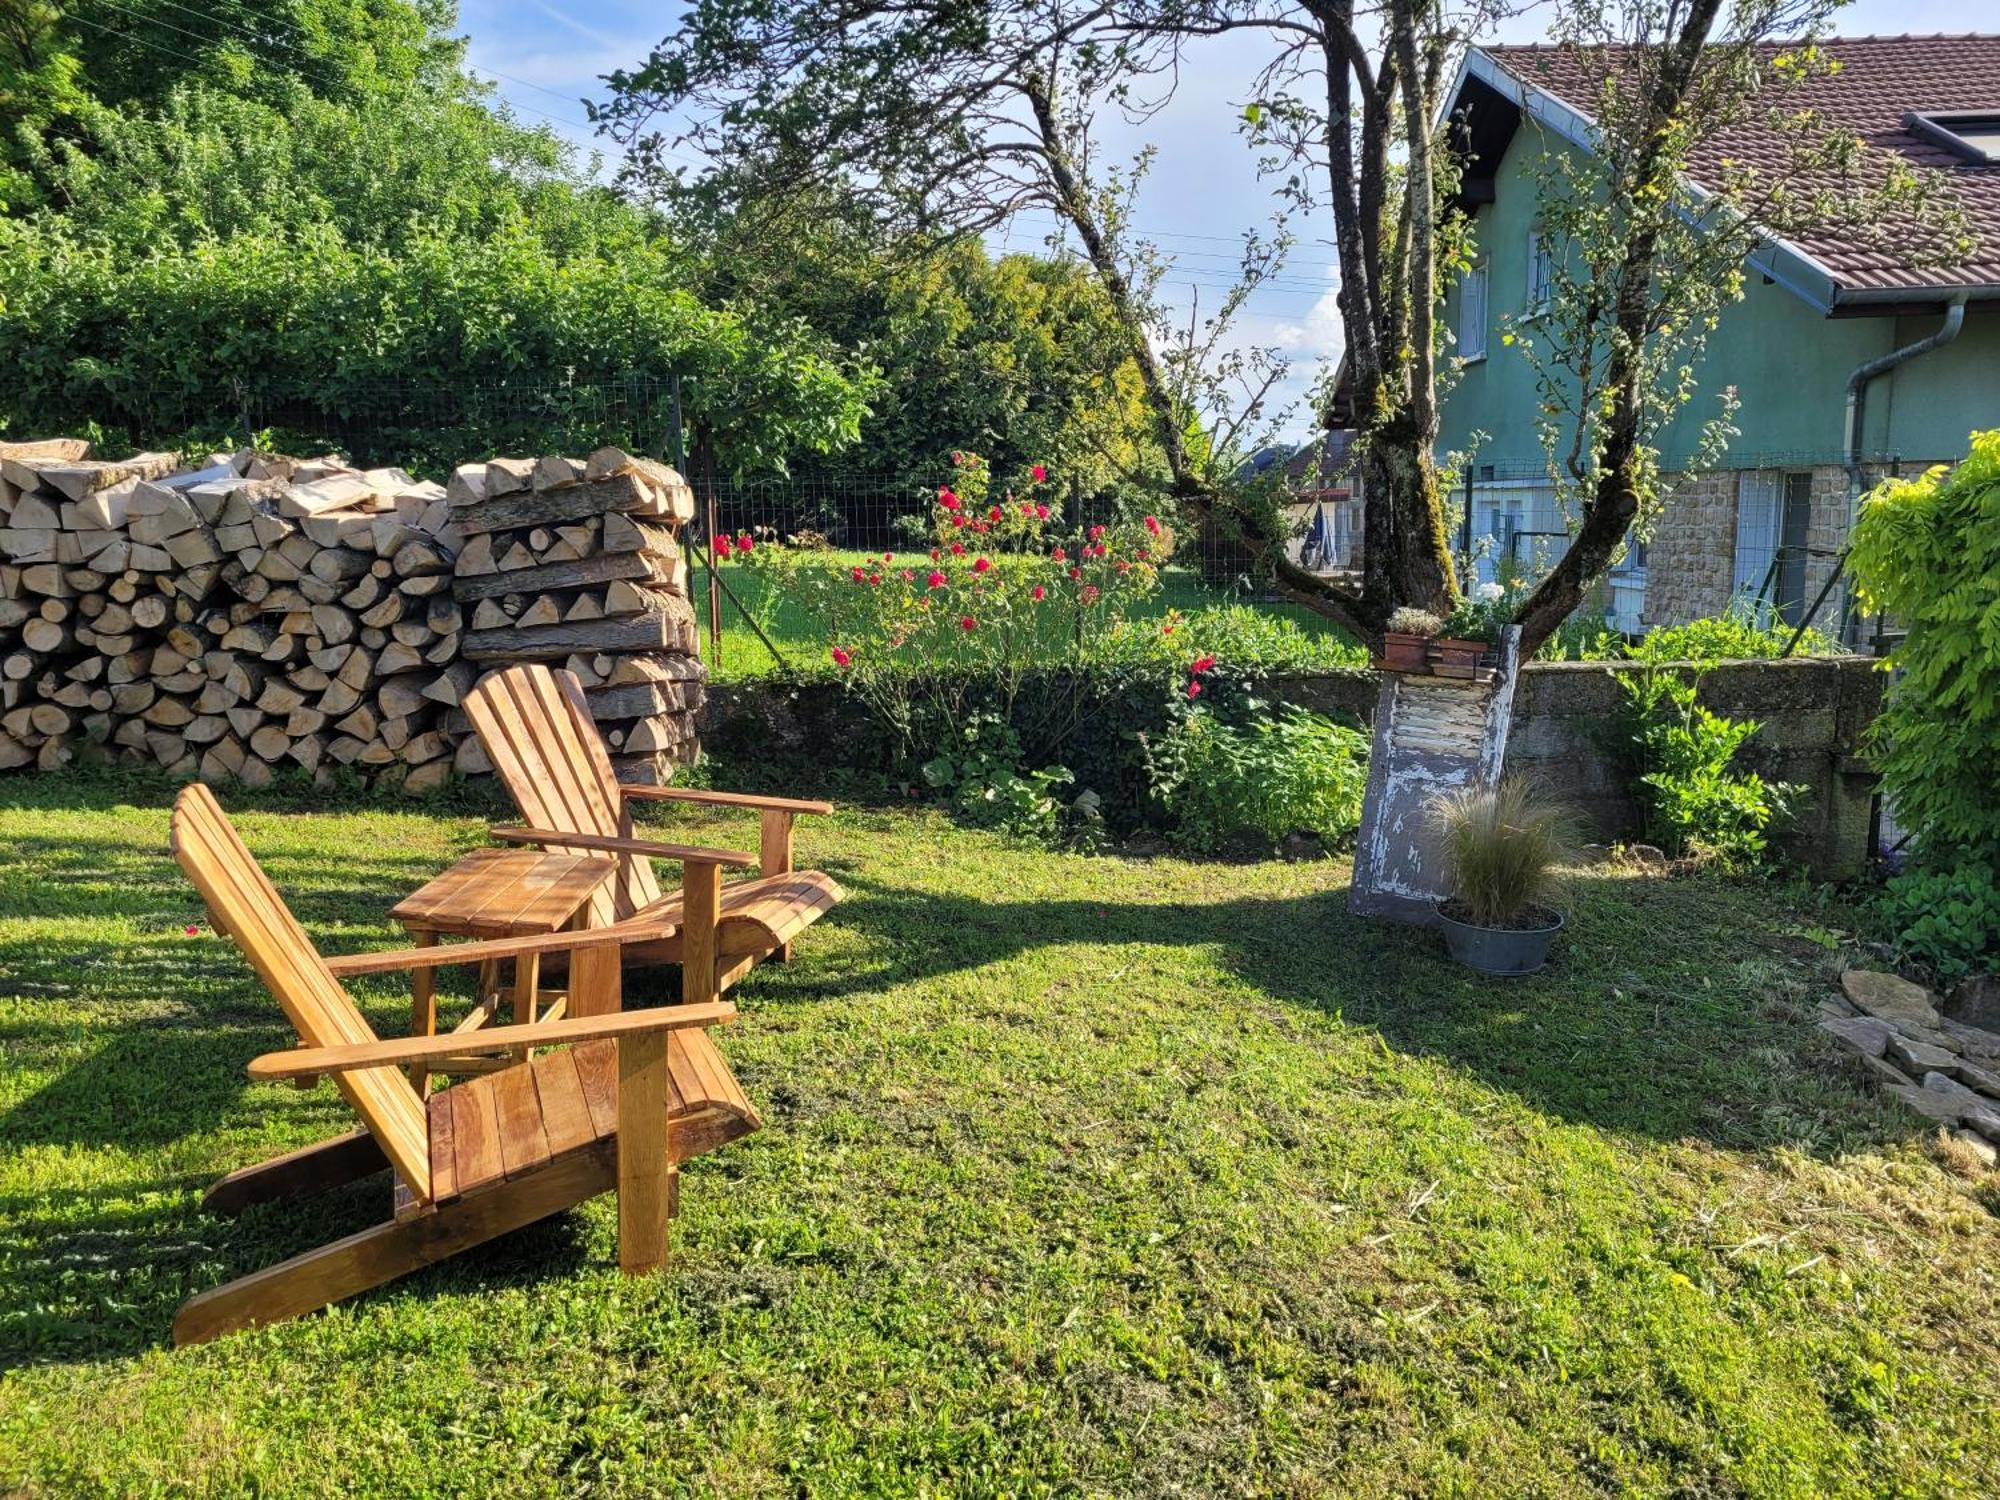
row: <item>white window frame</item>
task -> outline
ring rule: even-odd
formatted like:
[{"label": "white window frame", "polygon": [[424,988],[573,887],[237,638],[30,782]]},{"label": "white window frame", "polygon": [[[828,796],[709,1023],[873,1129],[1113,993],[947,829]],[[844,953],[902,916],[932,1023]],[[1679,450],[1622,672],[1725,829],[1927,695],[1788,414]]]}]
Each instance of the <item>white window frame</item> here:
[{"label": "white window frame", "polygon": [[1488,337],[1487,325],[1489,279],[1487,265],[1481,263],[1469,269],[1460,280],[1457,335],[1458,357],[1466,363],[1482,361],[1487,357]]}]

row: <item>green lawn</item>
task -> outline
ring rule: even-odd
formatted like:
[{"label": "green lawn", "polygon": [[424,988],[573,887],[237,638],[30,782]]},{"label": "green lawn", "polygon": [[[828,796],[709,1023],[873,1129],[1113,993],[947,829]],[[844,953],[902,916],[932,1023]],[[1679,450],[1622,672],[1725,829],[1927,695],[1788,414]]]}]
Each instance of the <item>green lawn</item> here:
[{"label": "green lawn", "polygon": [[[276,1011],[202,914],[168,858],[160,790],[49,778],[0,787],[0,1492],[564,1494],[1990,1495],[2000,1491],[2000,1190],[1991,1176],[1957,1175],[1921,1132],[1846,1073],[1811,1025],[1833,965],[1778,888],[1594,874],[1580,881],[1558,964],[1527,982],[1480,983],[1440,959],[1433,937],[1348,919],[1345,863],[1222,865],[1041,854],[904,809],[859,809],[809,827],[800,849],[847,884],[850,901],[738,992],[743,1018],[722,1040],[768,1128],[685,1171],[671,1272],[639,1282],[617,1275],[609,1198],[299,1323],[179,1353],[164,1342],[182,1296],[367,1223],[387,1201],[381,1181],[315,1204],[210,1220],[196,1202],[216,1174],[350,1126],[333,1090],[248,1085],[243,1063],[291,1040]],[[239,826],[327,949],[390,944],[383,908],[481,836],[478,819],[368,803],[320,811],[233,793]],[[363,996],[385,1030],[399,1010],[386,984]],[[748,834],[723,819],[694,821],[705,843]]]}]

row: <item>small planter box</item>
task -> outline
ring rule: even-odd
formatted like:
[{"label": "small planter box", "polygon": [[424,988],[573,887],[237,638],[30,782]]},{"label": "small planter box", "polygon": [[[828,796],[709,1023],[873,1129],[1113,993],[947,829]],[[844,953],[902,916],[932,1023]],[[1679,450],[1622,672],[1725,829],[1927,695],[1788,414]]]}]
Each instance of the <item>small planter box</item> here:
[{"label": "small planter box", "polygon": [[1429,649],[1433,640],[1429,637],[1407,632],[1384,632],[1381,653],[1374,663],[1377,670],[1420,674],[1429,672]]},{"label": "small planter box", "polygon": [[1489,677],[1493,668],[1487,660],[1491,648],[1483,641],[1444,637],[1437,637],[1428,642],[1429,669],[1433,675],[1466,680],[1478,680],[1483,666]]}]

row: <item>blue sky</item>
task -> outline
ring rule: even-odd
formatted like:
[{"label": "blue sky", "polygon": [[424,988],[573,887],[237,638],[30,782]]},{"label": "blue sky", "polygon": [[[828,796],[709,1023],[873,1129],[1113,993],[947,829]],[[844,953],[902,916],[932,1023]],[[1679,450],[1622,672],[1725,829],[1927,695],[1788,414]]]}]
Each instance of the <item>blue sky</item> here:
[{"label": "blue sky", "polygon": [[[1255,38],[1228,38],[1209,45],[1200,68],[1186,70],[1174,101],[1139,128],[1110,115],[1098,123],[1107,159],[1127,158],[1148,142],[1158,154],[1140,201],[1136,222],[1176,262],[1167,290],[1183,314],[1193,298],[1212,305],[1232,278],[1236,247],[1244,230],[1267,225],[1274,204],[1236,127],[1264,48]],[[681,6],[623,0],[461,0],[460,32],[469,39],[468,62],[527,120],[545,123],[588,149],[608,149],[591,134],[581,99],[602,96],[602,74],[638,63],[670,27]],[[1339,354],[1339,326],[1333,303],[1332,250],[1308,226],[1299,226],[1299,243],[1282,273],[1254,294],[1237,333],[1241,342],[1280,347],[1295,364],[1282,396],[1295,401],[1308,391],[1314,365]],[[1854,0],[1840,15],[1837,31],[1850,35],[1990,31],[1996,24],[1992,0]],[[1505,25],[1499,39],[1519,43],[1538,40],[1546,22],[1532,10]],[[1017,248],[1036,248],[1052,224],[1038,219],[1019,223],[1010,239]],[[1302,413],[1289,424],[1295,436],[1309,425]]]}]

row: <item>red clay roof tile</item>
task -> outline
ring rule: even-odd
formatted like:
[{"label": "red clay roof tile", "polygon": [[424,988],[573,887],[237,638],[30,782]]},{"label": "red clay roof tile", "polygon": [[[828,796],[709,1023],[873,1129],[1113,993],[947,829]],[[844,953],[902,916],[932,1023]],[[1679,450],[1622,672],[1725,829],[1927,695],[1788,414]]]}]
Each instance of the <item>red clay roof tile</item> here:
[{"label": "red clay roof tile", "polygon": [[[1910,113],[2000,112],[2000,35],[1958,35],[1827,38],[1818,45],[1842,65],[1838,72],[1812,79],[1787,98],[1787,107],[1814,109],[1836,127],[1853,132],[1872,150],[1897,153],[1913,164],[1947,172],[1978,241],[1969,257],[1952,265],[1913,264],[1889,246],[1826,233],[1787,241],[1826,268],[1842,291],[1930,290],[1970,286],[2000,287],[2000,164],[1978,164],[1909,126]],[[1481,49],[1519,80],[1540,89],[1587,117],[1600,85],[1602,64],[1586,53],[1550,46],[1496,46]],[[1780,134],[1761,121],[1730,128],[1695,152],[1692,175],[1697,182],[1718,180],[1722,157],[1781,170],[1789,160]],[[1766,58],[1799,44],[1774,42],[1759,50]]]}]

